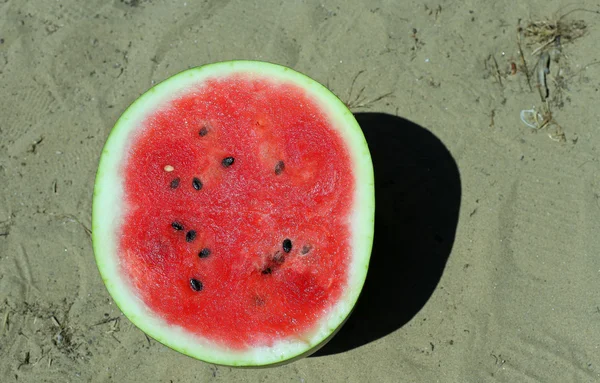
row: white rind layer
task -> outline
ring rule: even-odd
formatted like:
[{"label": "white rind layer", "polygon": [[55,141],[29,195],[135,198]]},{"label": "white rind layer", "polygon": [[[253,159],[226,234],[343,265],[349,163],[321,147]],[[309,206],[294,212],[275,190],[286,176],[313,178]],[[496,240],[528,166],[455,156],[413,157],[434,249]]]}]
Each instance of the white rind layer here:
[{"label": "white rind layer", "polygon": [[[265,62],[247,61],[230,61],[207,65],[182,72],[156,85],[134,102],[123,114],[113,128],[102,152],[94,189],[92,222],[93,246],[98,267],[103,280],[110,294],[123,313],[137,326],[148,335],[167,346],[187,355],[211,363],[234,366],[262,366],[291,361],[296,357],[308,355],[324,343],[343,323],[354,307],[365,280],[370,258],[374,227],[374,178],[371,158],[366,141],[358,124],[351,112],[334,94],[317,82],[289,68]],[[279,341],[272,347],[260,347],[241,351],[228,349],[192,334],[180,327],[169,325],[149,310],[130,288],[126,280],[121,276],[117,251],[119,226],[122,220],[123,206],[123,180],[120,169],[133,133],[147,116],[196,85],[209,78],[228,75],[241,72],[265,76],[273,80],[288,81],[300,86],[321,106],[326,113],[332,126],[338,131],[348,145],[356,180],[355,193],[351,219],[352,237],[352,260],[350,265],[348,286],[337,303],[329,312],[325,312],[321,321],[312,333],[302,340]]]}]

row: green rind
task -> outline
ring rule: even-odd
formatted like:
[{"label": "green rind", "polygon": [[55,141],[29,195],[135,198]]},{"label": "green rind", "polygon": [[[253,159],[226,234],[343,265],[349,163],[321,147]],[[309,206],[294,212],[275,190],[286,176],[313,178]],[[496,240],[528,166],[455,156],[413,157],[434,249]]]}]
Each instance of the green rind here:
[{"label": "green rind", "polygon": [[[95,181],[92,217],[92,234],[95,257],[102,278],[110,294],[121,311],[137,326],[148,335],[169,347],[189,356],[215,364],[246,367],[269,366],[287,363],[310,354],[322,347],[339,329],[348,317],[358,298],[367,274],[373,238],[375,204],[373,167],[367,143],[356,120],[344,103],[322,85],[308,77],[289,68],[276,64],[254,61],[230,61],[206,65],[181,72],[154,86],[130,105],[114,126],[103,149]],[[186,86],[210,77],[230,74],[242,71],[287,80],[301,86],[325,108],[333,125],[349,145],[357,182],[352,221],[353,243],[353,258],[349,274],[349,287],[344,298],[335,306],[334,312],[321,327],[319,331],[305,342],[284,342],[274,349],[264,347],[246,352],[231,351],[187,333],[182,329],[167,325],[152,314],[139,299],[135,297],[119,274],[114,228],[118,226],[122,188],[118,165],[126,150],[126,143],[135,126],[132,122],[140,121],[146,113],[153,111],[160,102],[172,99],[173,95],[185,90]]]}]

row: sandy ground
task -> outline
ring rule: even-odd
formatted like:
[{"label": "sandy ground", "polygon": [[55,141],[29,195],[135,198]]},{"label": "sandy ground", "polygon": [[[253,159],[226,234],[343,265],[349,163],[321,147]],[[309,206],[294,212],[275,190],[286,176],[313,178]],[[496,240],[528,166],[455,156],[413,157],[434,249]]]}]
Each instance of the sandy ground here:
[{"label": "sandy ground", "polygon": [[[551,61],[547,81],[553,121],[540,131],[521,122],[520,111],[534,108],[541,113],[538,122],[524,111],[528,123],[542,125],[544,108],[537,86],[535,43],[525,37],[520,41],[531,76],[531,89],[518,50],[517,25],[539,20],[555,20],[570,9],[556,1],[429,1],[424,5],[414,1],[268,1],[56,0],[50,1],[0,0],[0,347],[0,382],[493,382],[600,382],[600,157],[599,91],[600,15],[582,10],[568,14],[560,23],[584,20],[586,34],[570,42],[563,35],[560,62]],[[123,316],[111,301],[96,268],[89,234],[93,183],[99,155],[112,125],[130,102],[155,83],[191,66],[234,58],[259,59],[285,64],[326,84],[353,108],[369,138],[378,173],[378,236],[366,299],[330,348],[313,357],[270,370],[244,370],[213,366],[184,356],[149,339]],[[600,11],[596,3],[584,0],[579,7]],[[397,167],[383,167],[387,154]]]}]

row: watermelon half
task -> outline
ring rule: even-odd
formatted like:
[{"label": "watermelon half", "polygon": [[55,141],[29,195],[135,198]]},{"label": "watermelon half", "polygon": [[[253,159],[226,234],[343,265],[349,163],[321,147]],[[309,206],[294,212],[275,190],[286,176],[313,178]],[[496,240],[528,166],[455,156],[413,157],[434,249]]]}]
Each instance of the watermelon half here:
[{"label": "watermelon half", "polygon": [[357,301],[367,273],[374,230],[374,178],[370,154],[364,137],[352,113],[339,99],[317,82],[286,67],[263,62],[233,60],[186,70],[153,87],[134,102],[117,121],[102,151],[94,189],[93,212],[93,244],[97,265],[108,291],[123,313],[147,335],[182,353],[211,363],[234,366],[261,366],[287,362],[318,350],[341,326]]}]

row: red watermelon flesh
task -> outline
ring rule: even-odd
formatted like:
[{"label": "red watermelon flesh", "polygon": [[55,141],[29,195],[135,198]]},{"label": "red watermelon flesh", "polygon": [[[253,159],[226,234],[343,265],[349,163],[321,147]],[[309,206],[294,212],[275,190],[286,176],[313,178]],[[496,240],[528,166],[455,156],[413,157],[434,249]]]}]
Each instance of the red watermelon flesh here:
[{"label": "red watermelon flesh", "polygon": [[347,272],[351,254],[349,210],[353,204],[355,179],[351,160],[341,135],[331,128],[327,117],[302,88],[294,84],[273,81],[266,77],[241,74],[220,79],[211,79],[191,88],[161,109],[148,114],[129,146],[122,168],[125,212],[118,246],[121,266],[129,277],[137,296],[168,323],[232,349],[270,345],[277,339],[302,338],[339,298],[347,282]]}]

